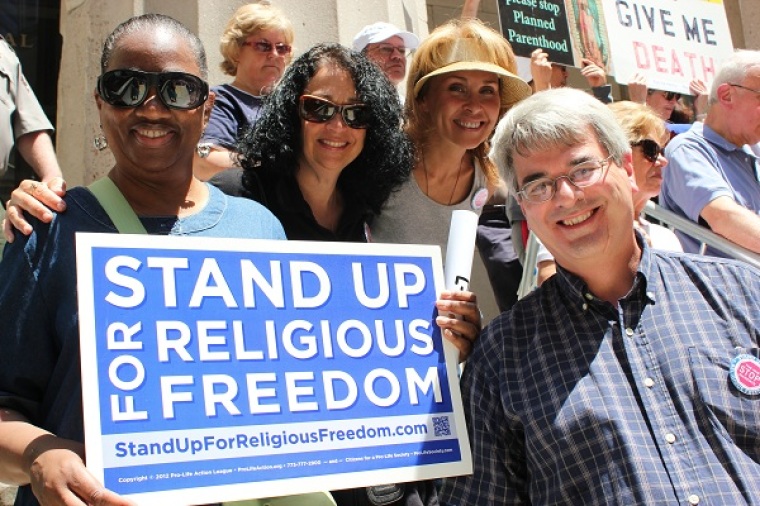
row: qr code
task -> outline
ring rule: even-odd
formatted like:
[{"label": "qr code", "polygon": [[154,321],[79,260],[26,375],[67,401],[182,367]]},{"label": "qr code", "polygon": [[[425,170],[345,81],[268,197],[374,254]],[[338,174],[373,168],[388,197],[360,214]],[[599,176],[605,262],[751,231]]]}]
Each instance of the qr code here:
[{"label": "qr code", "polygon": [[448,416],[442,416],[440,417],[432,417],[434,428],[434,433],[435,437],[447,436],[451,435],[450,425]]}]

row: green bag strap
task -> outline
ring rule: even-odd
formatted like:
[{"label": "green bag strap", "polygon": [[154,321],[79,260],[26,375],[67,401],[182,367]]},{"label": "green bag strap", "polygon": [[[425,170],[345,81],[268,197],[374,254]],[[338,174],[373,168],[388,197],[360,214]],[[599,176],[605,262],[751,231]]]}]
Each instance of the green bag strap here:
[{"label": "green bag strap", "polygon": [[88,188],[94,195],[109,217],[116,227],[119,233],[134,234],[147,234],[147,232],[137,216],[123,195],[110,178],[106,176],[90,184]]}]

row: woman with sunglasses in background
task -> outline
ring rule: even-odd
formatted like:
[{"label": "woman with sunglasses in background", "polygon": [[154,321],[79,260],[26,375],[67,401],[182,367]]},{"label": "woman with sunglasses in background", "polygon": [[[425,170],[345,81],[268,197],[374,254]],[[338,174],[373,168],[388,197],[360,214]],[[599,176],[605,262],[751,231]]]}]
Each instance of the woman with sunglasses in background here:
[{"label": "woman with sunglasses in background", "polygon": [[282,75],[291,58],[294,35],[292,24],[279,9],[265,3],[250,3],[239,8],[228,22],[220,41],[220,50],[224,59],[220,66],[224,73],[234,77],[231,83],[213,87],[212,91],[216,94],[216,101],[207,127],[202,137],[195,163],[195,175],[204,180],[224,169],[239,165],[237,158],[237,142],[244,132],[255,123],[261,113],[264,97],[269,94]]},{"label": "woman with sunglasses in background", "polygon": [[[608,104],[618,122],[622,126],[631,147],[634,179],[633,192],[634,214],[634,225],[641,233],[651,247],[661,250],[683,252],[682,245],[673,231],[662,226],[648,222],[643,215],[643,210],[649,200],[659,195],[663,178],[662,172],[668,163],[663,154],[664,146],[670,138],[664,122],[656,112],[647,105],[626,101]],[[556,272],[553,256],[548,251],[540,242],[536,260],[538,270],[537,281],[539,285]]]},{"label": "woman with sunglasses in background", "polygon": [[656,112],[647,106],[628,101],[622,101],[608,105],[625,132],[632,149],[635,184],[633,197],[635,218],[634,223],[647,239],[653,248],[671,251],[684,251],[677,237],[671,230],[659,225],[650,223],[643,217],[643,210],[649,200],[659,195],[663,179],[662,172],[668,163],[663,154],[664,147],[670,136],[665,124]]},{"label": "woman with sunglasses in background", "polygon": [[[0,267],[0,316],[3,322],[0,333],[0,481],[20,485],[16,505],[55,504],[78,504],[127,505],[132,503],[103,488],[84,467],[84,449],[75,258],[75,232],[116,233],[120,217],[131,218],[135,226],[128,230],[136,234],[141,227],[148,234],[285,239],[281,224],[262,206],[249,200],[230,197],[193,177],[193,155],[213,103],[206,81],[206,57],[199,39],[171,17],[149,14],[130,19],[115,29],[104,44],[95,98],[104,137],[116,161],[107,176],[90,188],[74,188],[65,195],[66,212],[54,215],[48,224],[33,220],[32,236],[20,237],[6,248]],[[126,200],[126,211],[109,211],[111,202]],[[106,187],[113,193],[109,196],[99,191]]]}]

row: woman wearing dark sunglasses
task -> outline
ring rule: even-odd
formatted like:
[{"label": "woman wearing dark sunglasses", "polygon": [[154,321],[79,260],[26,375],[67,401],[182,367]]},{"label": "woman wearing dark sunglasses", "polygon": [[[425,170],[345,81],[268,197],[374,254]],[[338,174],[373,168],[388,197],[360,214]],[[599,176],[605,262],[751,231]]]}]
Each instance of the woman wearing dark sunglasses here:
[{"label": "woman wearing dark sunglasses", "polygon": [[608,104],[626,134],[632,150],[635,185],[633,197],[636,227],[642,231],[652,247],[672,251],[683,251],[680,241],[670,229],[648,222],[641,213],[649,200],[659,195],[663,179],[663,171],[668,163],[663,154],[664,146],[669,139],[669,133],[659,115],[648,106],[627,101]]},{"label": "woman wearing dark sunglasses", "polygon": [[269,94],[282,75],[291,58],[294,35],[292,24],[279,9],[265,3],[249,3],[240,7],[229,20],[220,40],[220,50],[224,59],[220,66],[224,73],[233,77],[232,82],[212,88],[217,98],[207,127],[202,137],[198,156],[195,161],[195,175],[204,180],[229,167],[240,166],[237,160],[237,141],[244,131],[255,123],[261,113],[264,97]]},{"label": "woman wearing dark sunglasses", "polygon": [[[133,503],[105,489],[86,469],[84,463],[83,414],[81,408],[81,384],[75,260],[75,233],[79,231],[113,233],[121,230],[119,216],[135,223],[128,231],[136,234],[141,227],[149,234],[284,239],[282,227],[270,212],[253,201],[229,197],[192,176],[194,150],[206,123],[213,99],[205,82],[206,59],[200,40],[172,17],[150,14],[130,19],[115,29],[104,44],[95,99],[104,135],[116,161],[106,177],[96,183],[97,188],[111,188],[112,194],[106,196],[93,187],[71,189],[65,197],[66,212],[54,215],[48,223],[33,220],[32,235],[20,237],[6,248],[0,267],[0,316],[3,322],[0,333],[0,481],[20,485],[16,505],[54,504],[127,506]],[[127,209],[118,213],[108,208],[121,197]]]}]

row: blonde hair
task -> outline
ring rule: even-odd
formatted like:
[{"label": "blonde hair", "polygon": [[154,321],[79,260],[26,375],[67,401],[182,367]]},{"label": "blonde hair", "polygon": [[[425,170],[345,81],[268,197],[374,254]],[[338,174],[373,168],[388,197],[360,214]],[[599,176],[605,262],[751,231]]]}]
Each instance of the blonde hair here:
[{"label": "blonde hair", "polygon": [[620,101],[608,105],[613,114],[625,133],[629,143],[632,145],[649,137],[650,132],[655,136],[654,140],[663,145],[667,142],[669,135],[665,123],[657,114],[653,109],[646,105],[629,101]]},{"label": "blonde hair", "polygon": [[[461,39],[468,39],[469,47],[477,48],[477,61],[495,64],[517,75],[516,60],[510,44],[502,35],[476,19],[455,19],[437,27],[421,44],[415,52],[410,67],[407,82],[407,95],[405,105],[406,119],[406,130],[416,146],[421,146],[434,128],[430,123],[429,116],[422,110],[420,102],[429,88],[429,80],[415,96],[414,90],[418,81],[431,72],[451,64],[450,57],[453,48],[461,43]],[[497,168],[488,157],[489,145],[487,140],[471,151],[477,160],[484,173],[489,187],[494,188],[499,184],[500,180]],[[507,103],[502,96],[499,118],[507,111],[511,104]]]},{"label": "blonde hair", "polygon": [[249,36],[259,31],[276,30],[283,32],[287,43],[291,46],[295,37],[292,25],[288,18],[280,10],[266,2],[243,5],[237,10],[229,21],[220,39],[220,51],[224,59],[220,66],[225,75],[236,76],[241,46]]}]

